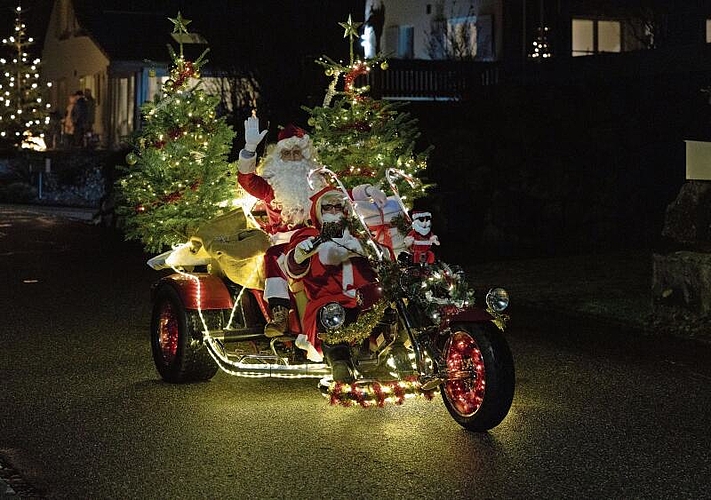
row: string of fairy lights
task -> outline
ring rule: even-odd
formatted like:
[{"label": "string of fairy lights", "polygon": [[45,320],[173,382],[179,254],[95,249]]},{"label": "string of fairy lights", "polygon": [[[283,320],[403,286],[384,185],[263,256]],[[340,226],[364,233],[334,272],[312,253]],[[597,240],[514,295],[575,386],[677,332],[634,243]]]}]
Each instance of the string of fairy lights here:
[{"label": "string of fairy lights", "polygon": [[26,31],[27,27],[22,18],[23,8],[19,4],[15,9],[14,34],[2,40],[2,44],[8,47],[12,55],[8,58],[0,57],[0,132],[0,138],[9,139],[26,149],[45,150],[45,130],[50,124],[49,112],[50,104],[44,102],[44,88],[51,87],[51,83],[41,86],[39,69],[40,58],[31,59],[27,50],[34,42],[33,38],[28,36]]}]

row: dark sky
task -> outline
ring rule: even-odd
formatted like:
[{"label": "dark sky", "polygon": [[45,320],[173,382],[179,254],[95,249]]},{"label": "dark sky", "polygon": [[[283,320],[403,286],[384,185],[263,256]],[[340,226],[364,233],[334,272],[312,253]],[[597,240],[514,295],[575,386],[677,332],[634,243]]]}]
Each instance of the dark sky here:
[{"label": "dark sky", "polygon": [[16,14],[15,10],[19,3],[22,7],[24,12],[23,19],[27,27],[28,34],[37,40],[36,48],[38,56],[42,49],[40,44],[46,30],[46,26],[51,12],[52,0],[23,0],[20,2],[17,0],[0,0],[0,39],[4,39],[13,34],[14,21]]},{"label": "dark sky", "polygon": [[[322,98],[321,81],[313,85],[314,74],[321,74],[323,69],[314,62],[322,54],[337,60],[348,58],[349,42],[343,37],[344,29],[337,23],[346,21],[350,13],[356,22],[363,22],[365,0],[178,0],[74,0],[75,4],[98,14],[99,23],[96,29],[108,28],[100,24],[103,10],[156,12],[159,17],[165,16],[164,29],[167,36],[173,28],[167,17],[174,17],[179,9],[184,17],[192,20],[188,30],[202,34],[208,40],[210,51],[208,58],[211,65],[255,71],[262,86],[263,94],[273,105],[273,111],[284,108],[285,114],[298,114],[302,104],[309,104],[309,99]],[[37,40],[30,50],[34,56],[41,56],[42,43],[54,0],[21,0],[27,32]],[[12,34],[15,8],[20,0],[0,0],[0,39]],[[140,47],[131,47],[129,58],[160,60],[160,54],[165,54],[165,61],[170,60],[162,41],[150,55]],[[106,37],[113,41],[117,37]]]}]

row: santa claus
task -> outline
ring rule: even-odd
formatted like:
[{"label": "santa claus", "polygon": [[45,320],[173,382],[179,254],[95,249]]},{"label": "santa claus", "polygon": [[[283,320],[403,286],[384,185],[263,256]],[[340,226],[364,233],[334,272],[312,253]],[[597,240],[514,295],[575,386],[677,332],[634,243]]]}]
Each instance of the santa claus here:
[{"label": "santa claus", "polygon": [[353,368],[350,358],[350,347],[345,344],[326,346],[321,344],[317,336],[317,314],[321,307],[330,302],[337,302],[347,310],[357,311],[359,303],[357,293],[358,289],[376,282],[376,274],[364,256],[361,242],[350,233],[345,223],[350,209],[343,192],[330,188],[325,188],[314,196],[311,210],[314,226],[298,230],[292,238],[286,255],[287,273],[294,280],[300,280],[304,286],[304,291],[308,300],[302,321],[305,339],[297,340],[297,345],[305,345],[310,360],[319,361],[320,355],[311,353],[322,352],[332,369],[335,381],[348,382],[353,381]]},{"label": "santa claus", "polygon": [[403,240],[405,245],[412,253],[413,262],[417,264],[433,264],[435,260],[435,255],[431,249],[432,245],[440,245],[438,237],[431,232],[431,212],[421,211],[413,211],[411,215],[412,221],[411,230]]},{"label": "santa claus", "polygon": [[[290,125],[279,131],[277,144],[269,150],[258,171],[256,149],[268,131],[259,131],[259,120],[254,111],[244,123],[245,133],[245,146],[240,152],[238,164],[238,182],[248,193],[265,202],[269,222],[264,228],[271,236],[273,246],[268,249],[265,255],[265,279],[264,297],[269,303],[271,319],[265,327],[265,334],[270,337],[282,335],[287,332],[289,311],[291,303],[286,277],[280,264],[286,244],[295,231],[308,225],[311,206],[311,197],[328,184],[320,174],[308,175],[321,167],[315,156],[313,144],[308,134],[301,128]],[[356,186],[352,191],[353,200],[372,200],[377,206],[383,206],[388,199],[380,189],[368,184]]]}]

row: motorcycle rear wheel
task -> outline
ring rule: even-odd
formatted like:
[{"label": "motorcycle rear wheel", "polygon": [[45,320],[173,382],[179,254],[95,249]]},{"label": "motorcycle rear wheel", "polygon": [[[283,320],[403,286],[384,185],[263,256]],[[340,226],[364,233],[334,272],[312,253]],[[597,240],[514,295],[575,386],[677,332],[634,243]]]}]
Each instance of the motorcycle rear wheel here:
[{"label": "motorcycle rear wheel", "polygon": [[200,333],[194,334],[189,315],[195,313],[186,311],[177,292],[170,285],[164,285],[157,292],[153,308],[151,322],[151,343],[153,359],[158,372],[164,381],[175,383],[182,383],[210,380],[216,373],[219,368],[202,341]]},{"label": "motorcycle rear wheel", "polygon": [[513,360],[509,347],[501,331],[490,323],[460,323],[451,325],[452,333],[446,341],[443,352],[449,377],[441,386],[441,393],[445,406],[454,420],[467,430],[475,432],[484,432],[498,425],[508,413],[513,399],[515,384],[515,377]]}]

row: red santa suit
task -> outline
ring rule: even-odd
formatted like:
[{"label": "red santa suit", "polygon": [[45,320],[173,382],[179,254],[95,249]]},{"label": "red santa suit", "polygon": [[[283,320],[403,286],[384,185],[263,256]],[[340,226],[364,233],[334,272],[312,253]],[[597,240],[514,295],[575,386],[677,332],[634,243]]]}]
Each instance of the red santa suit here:
[{"label": "red santa suit", "polygon": [[[295,230],[305,227],[308,219],[311,202],[309,198],[326,184],[321,176],[314,176],[312,189],[307,179],[310,171],[321,166],[314,161],[311,140],[302,128],[290,125],[280,131],[277,143],[265,160],[261,175],[256,173],[256,155],[242,149],[238,163],[238,182],[248,193],[264,202],[268,220],[263,229],[271,235],[273,245],[266,251],[264,260],[266,276],[264,294],[265,299],[278,298],[288,303],[289,299],[288,285],[280,263],[286,244]],[[281,151],[297,148],[301,151],[303,158],[299,161],[282,161],[280,157]]]},{"label": "red santa suit", "polygon": [[432,245],[440,245],[437,235],[431,234],[431,215],[429,212],[417,211],[413,211],[412,215],[412,229],[404,239],[405,245],[411,250],[413,263],[418,264],[426,263],[427,264],[433,264],[435,260],[434,252],[431,249]]},{"label": "red santa suit", "polygon": [[287,250],[287,273],[294,280],[301,280],[308,300],[304,314],[303,327],[306,340],[321,353],[320,341],[317,336],[317,313],[322,306],[330,302],[338,302],[346,309],[358,307],[357,290],[376,281],[376,275],[366,259],[358,254],[363,252],[360,242],[345,229],[342,237],[331,239],[320,244],[312,255],[302,262],[297,262],[295,254],[299,244],[310,238],[320,236],[321,220],[320,216],[322,195],[332,193],[340,193],[332,188],[327,188],[313,198],[317,200],[312,204],[312,220],[317,221],[317,227],[310,227],[299,230],[293,236]]}]

